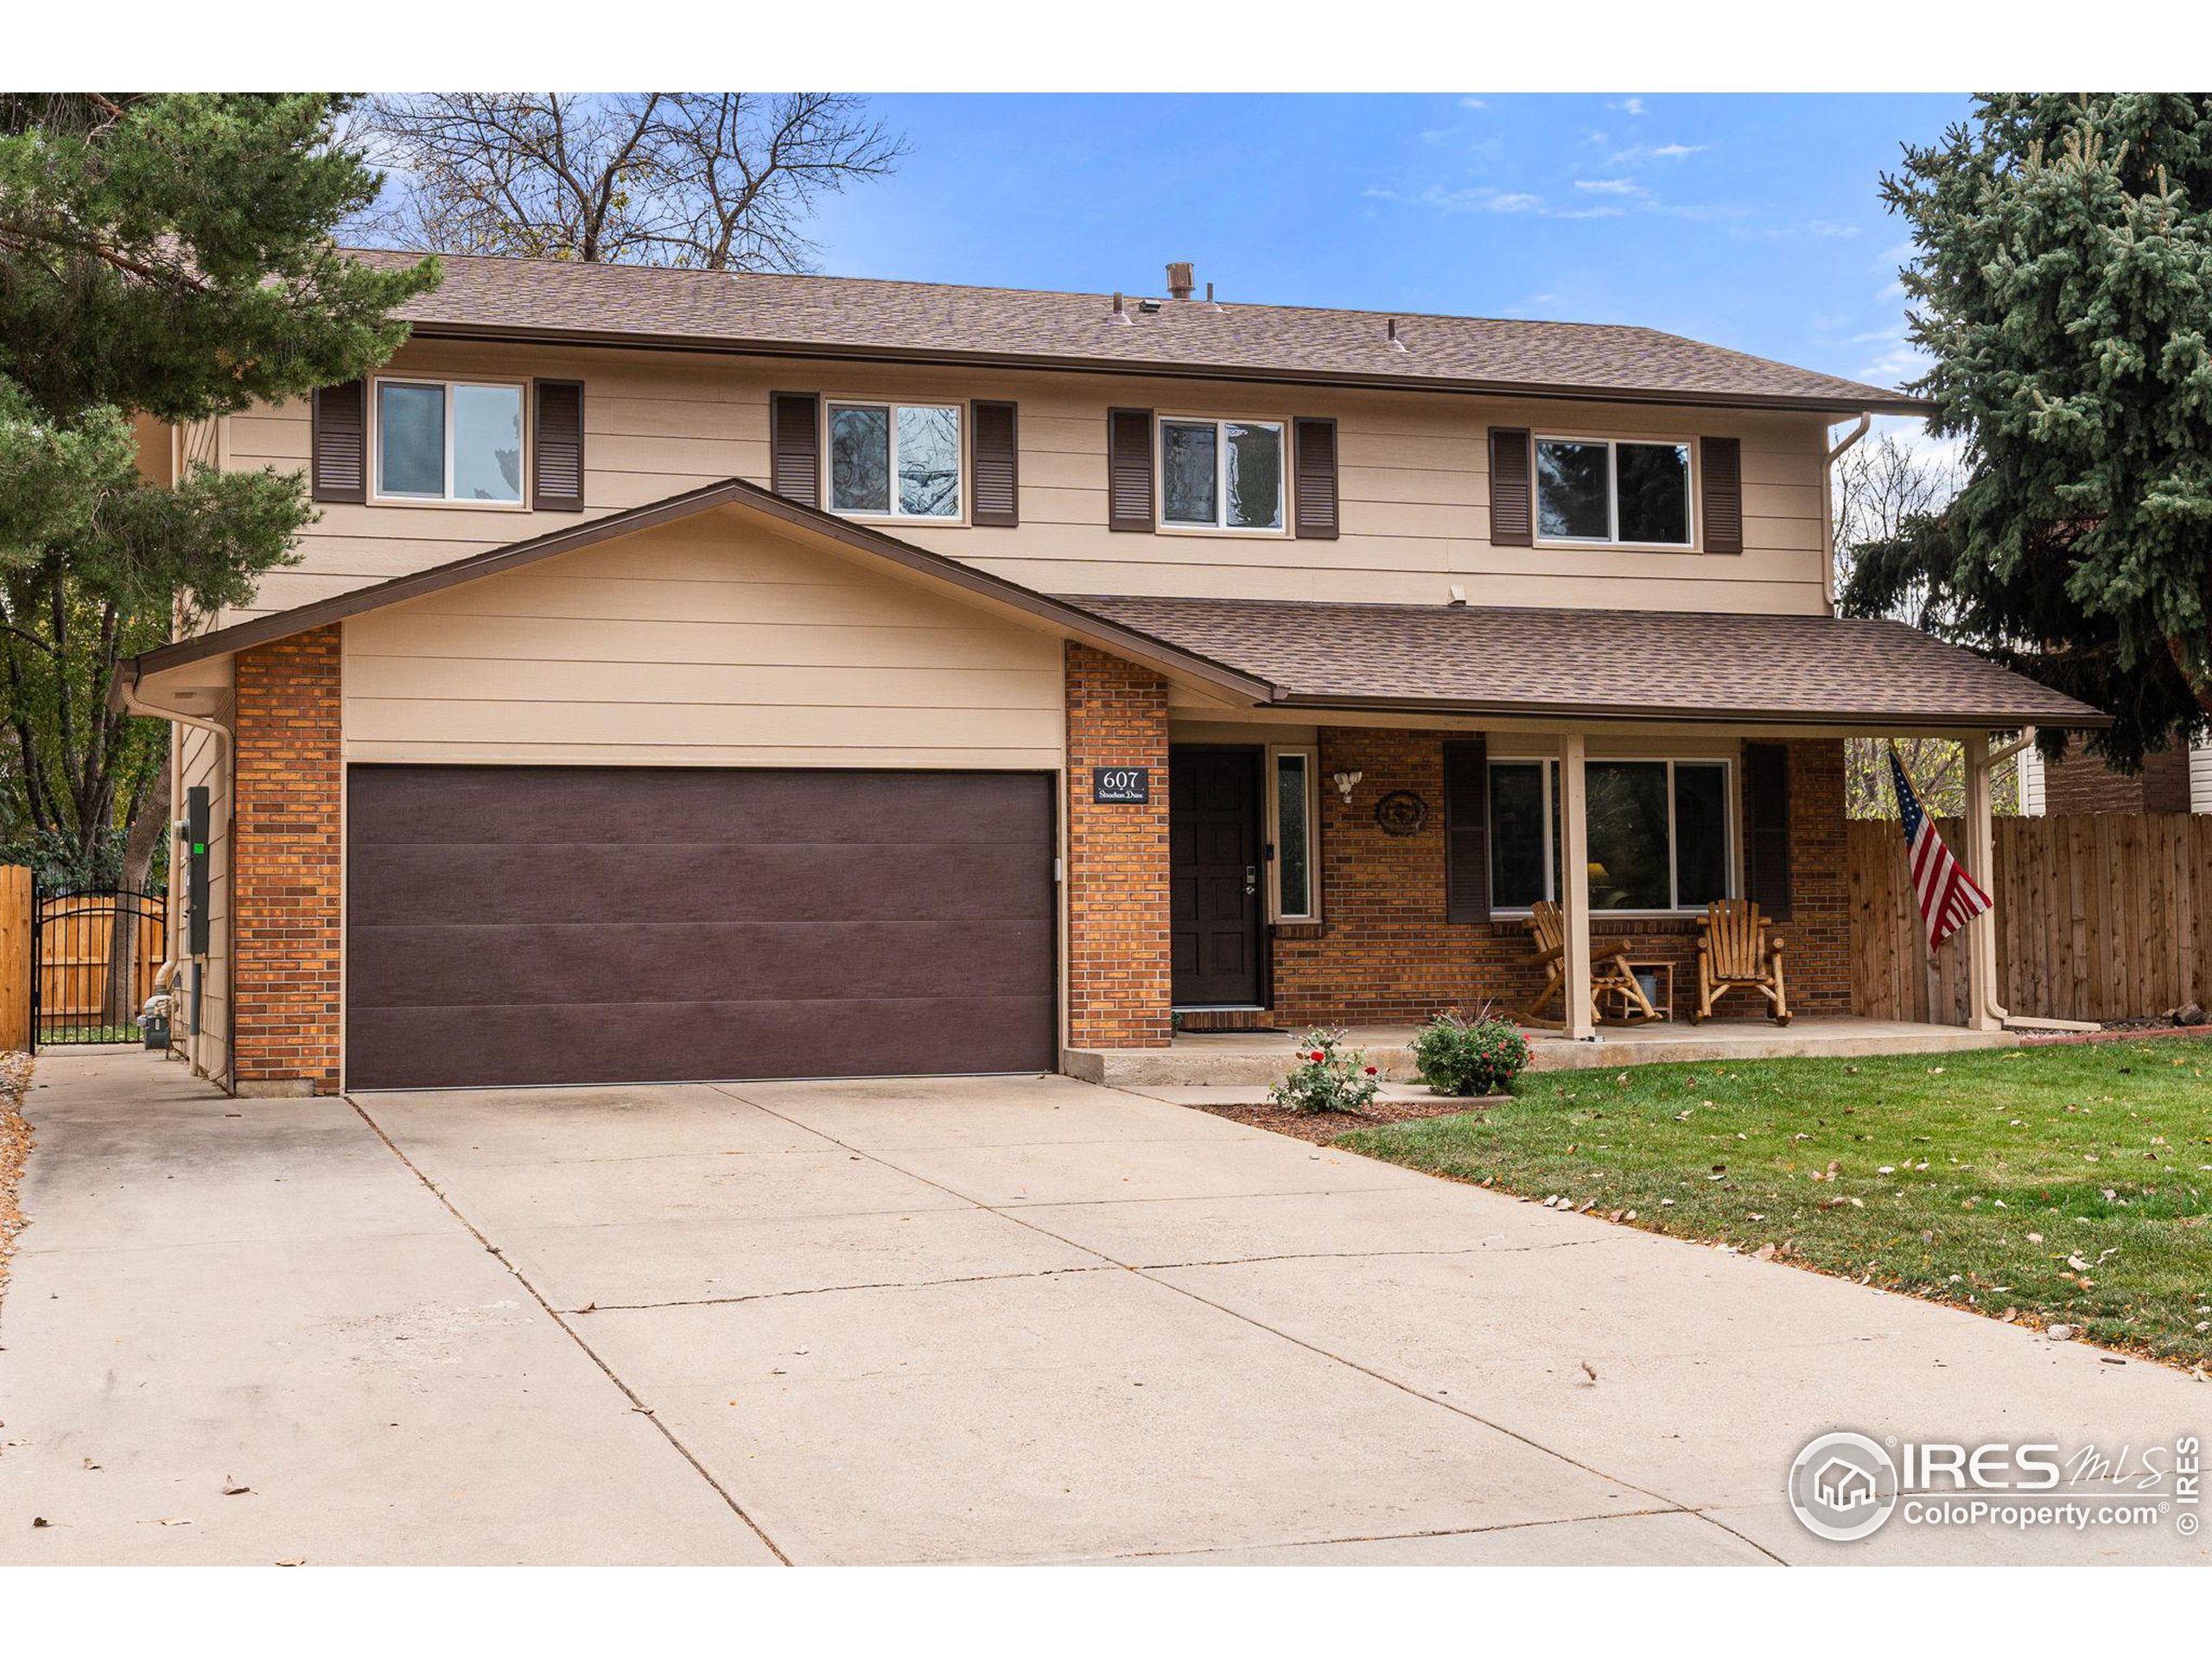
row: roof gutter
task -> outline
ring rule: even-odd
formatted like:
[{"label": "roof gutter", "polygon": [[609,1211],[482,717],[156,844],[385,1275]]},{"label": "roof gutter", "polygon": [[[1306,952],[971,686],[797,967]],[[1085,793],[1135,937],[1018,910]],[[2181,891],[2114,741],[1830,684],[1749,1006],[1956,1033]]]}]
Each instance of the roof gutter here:
[{"label": "roof gutter", "polygon": [[2073,730],[2111,727],[2114,718],[2083,706],[2083,716],[2061,719],[2049,711],[2031,715],[2015,711],[1930,712],[1821,710],[1777,709],[1699,709],[1665,705],[1592,704],[1530,701],[1464,702],[1446,698],[1402,698],[1343,696],[1323,693],[1285,692],[1277,700],[1279,706],[1325,710],[1406,713],[1499,718],[1565,718],[1593,724],[1643,723],[1654,721],[1705,725],[1764,724],[1819,727],[1883,733],[1923,729],[2013,729],[2039,722]]},{"label": "roof gutter", "polygon": [[1545,382],[1515,382],[1470,378],[1366,374],[1343,371],[1272,369],[1258,365],[1226,366],[1048,354],[744,340],[726,337],[433,321],[410,323],[413,338],[563,346],[845,362],[887,362],[1009,371],[1045,371],[1145,378],[1539,399],[1788,411],[1847,416],[1873,413],[1923,417],[1935,411],[1931,403],[1906,397],[1805,397],[1690,391],[1677,388],[1614,387]]}]

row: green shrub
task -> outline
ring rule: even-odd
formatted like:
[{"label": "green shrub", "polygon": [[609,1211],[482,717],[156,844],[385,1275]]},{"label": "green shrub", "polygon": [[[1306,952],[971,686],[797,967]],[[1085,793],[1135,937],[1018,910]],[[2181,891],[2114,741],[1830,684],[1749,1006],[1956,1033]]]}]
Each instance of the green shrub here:
[{"label": "green shrub", "polygon": [[1270,1097],[1281,1106],[1298,1112],[1359,1112],[1373,1101],[1379,1085],[1378,1068],[1367,1064],[1363,1051],[1352,1051],[1348,1056],[1338,1052],[1344,1035],[1344,1031],[1317,1028],[1307,1033],[1302,1040],[1302,1058],[1284,1080],[1270,1089]]},{"label": "green shrub", "polygon": [[1455,1009],[1439,1015],[1419,1031],[1414,1045],[1419,1074],[1434,1092],[1462,1097],[1508,1092],[1515,1078],[1528,1066],[1531,1057],[1527,1041],[1511,1021],[1484,1016],[1469,1022]]}]

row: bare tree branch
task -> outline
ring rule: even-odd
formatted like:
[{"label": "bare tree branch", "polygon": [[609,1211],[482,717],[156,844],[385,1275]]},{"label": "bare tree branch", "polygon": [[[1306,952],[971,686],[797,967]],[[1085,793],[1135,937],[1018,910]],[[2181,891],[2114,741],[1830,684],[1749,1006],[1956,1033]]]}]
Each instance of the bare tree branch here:
[{"label": "bare tree branch", "polygon": [[904,140],[869,117],[861,99],[840,93],[647,92],[575,97],[558,93],[398,95],[373,100],[359,112],[357,131],[393,170],[383,208],[353,227],[359,235],[411,249],[727,270],[810,270],[818,250],[804,231],[822,198],[892,172],[906,152]]}]

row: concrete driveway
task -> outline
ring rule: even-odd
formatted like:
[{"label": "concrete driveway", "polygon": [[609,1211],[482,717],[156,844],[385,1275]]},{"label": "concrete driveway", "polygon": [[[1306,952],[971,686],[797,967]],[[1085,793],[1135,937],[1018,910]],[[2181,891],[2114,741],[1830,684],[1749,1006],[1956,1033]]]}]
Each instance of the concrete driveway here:
[{"label": "concrete driveway", "polygon": [[1815,1431],[1847,1426],[1922,1440],[2032,1439],[2139,1447],[2212,1425],[2212,1390],[2177,1373],[1796,1270],[1620,1229],[1275,1136],[1152,1099],[1051,1077],[381,1095],[358,1103],[225,1102],[138,1055],[42,1060],[24,1243],[0,1326],[0,1560],[1688,1562],[2203,1560],[2174,1529],[1938,1532],[1893,1523],[1866,1544],[1826,1545],[1802,1531],[1779,1497],[1790,1458]]}]

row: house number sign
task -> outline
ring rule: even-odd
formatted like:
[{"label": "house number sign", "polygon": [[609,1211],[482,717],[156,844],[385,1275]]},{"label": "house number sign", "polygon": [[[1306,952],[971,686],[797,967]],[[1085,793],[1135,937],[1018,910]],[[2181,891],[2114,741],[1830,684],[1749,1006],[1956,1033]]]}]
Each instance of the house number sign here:
[{"label": "house number sign", "polygon": [[1149,801],[1149,769],[1146,767],[1100,767],[1093,768],[1094,804],[1147,804]]}]

